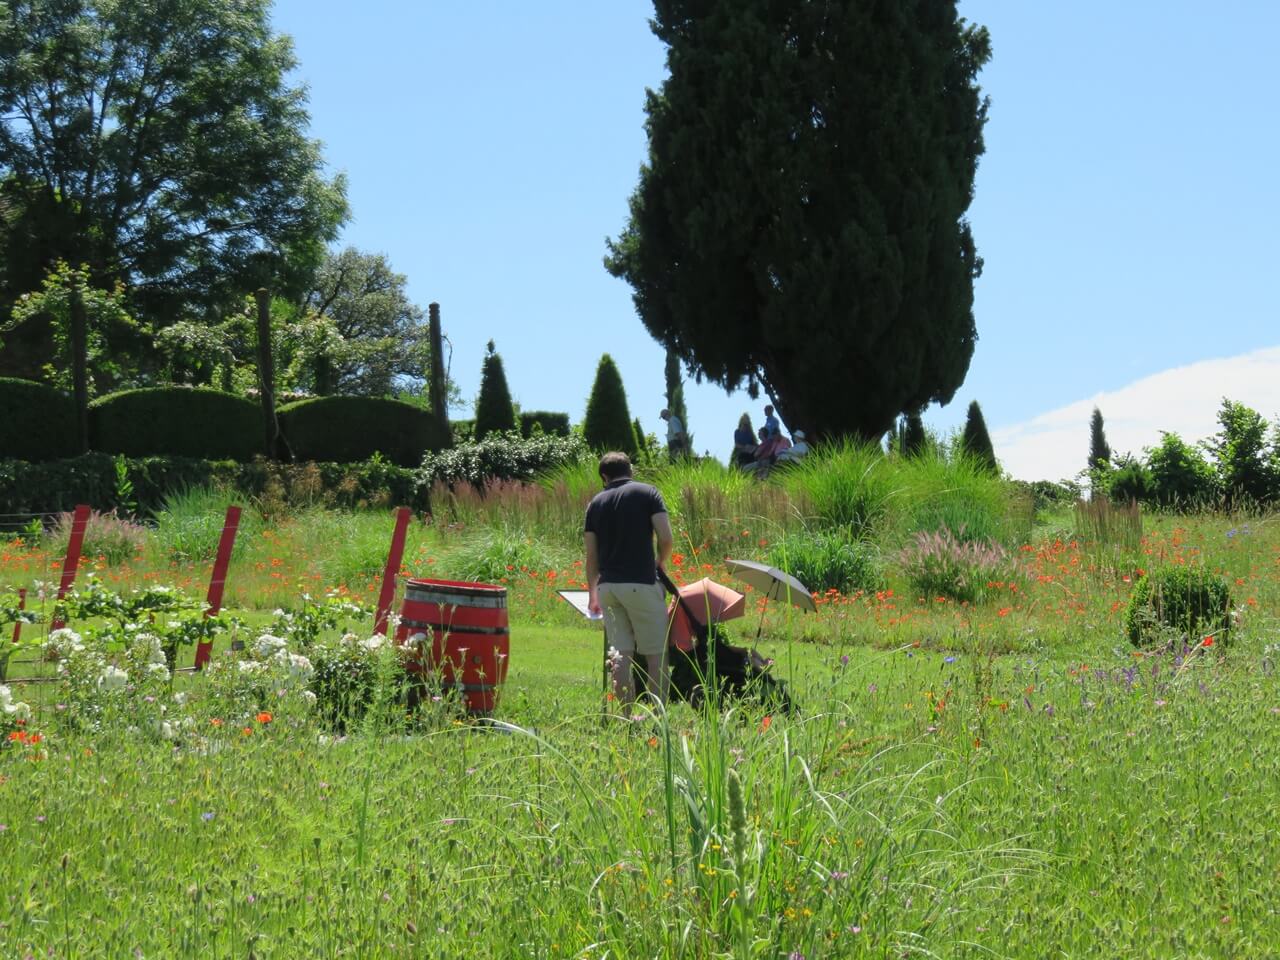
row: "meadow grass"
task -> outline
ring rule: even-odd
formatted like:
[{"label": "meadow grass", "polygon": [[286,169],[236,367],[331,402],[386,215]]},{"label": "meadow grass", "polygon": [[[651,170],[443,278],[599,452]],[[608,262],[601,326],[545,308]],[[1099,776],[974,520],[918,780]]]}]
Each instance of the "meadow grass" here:
[{"label": "meadow grass", "polygon": [[[408,717],[388,708],[338,737],[305,711],[277,707],[269,723],[223,712],[205,677],[180,676],[174,684],[204,732],[173,744],[128,715],[87,729],[68,720],[58,682],[12,688],[35,707],[41,742],[0,744],[0,956],[121,956],[816,957],[1275,956],[1280,758],[1280,523],[1270,516],[1147,515],[1123,565],[1096,541],[1072,537],[1073,516],[1051,518],[1011,547],[1010,572],[973,605],[916,595],[891,563],[879,589],[820,594],[816,615],[770,604],[761,642],[802,709],[790,717],[731,702],[700,714],[681,704],[634,727],[601,699],[602,640],[554,592],[582,583],[576,532],[555,534],[590,491],[551,478],[539,491],[494,491],[495,502],[445,523],[413,523],[402,574],[505,574],[512,615],[512,665],[493,728],[474,728],[432,705]],[[234,561],[229,596],[250,638],[306,588],[369,600],[392,524],[390,512],[311,512],[258,528]],[[1123,608],[1139,570],[1199,563],[1230,578],[1238,623],[1230,638],[1192,652],[1136,652],[1123,637]],[[797,520],[743,514],[751,498],[787,494],[783,485],[725,486],[724,501],[713,501],[714,472],[703,467],[673,477],[668,499],[693,503],[705,531],[722,511],[733,520],[705,550],[699,540],[671,568],[678,580],[732,579],[720,563],[729,552],[765,557],[776,531],[801,531]],[[880,489],[879,544],[913,526],[998,510],[981,484],[925,464]],[[176,561],[149,542],[138,561],[87,564],[120,588],[165,581],[202,594],[208,564]],[[0,550],[0,585],[27,585],[57,573],[49,546],[13,543]],[[732,638],[752,643],[762,608],[749,592],[748,616],[728,625]],[[915,499],[960,490],[963,504],[932,514]],[[57,678],[53,664],[25,662],[12,675]]]}]

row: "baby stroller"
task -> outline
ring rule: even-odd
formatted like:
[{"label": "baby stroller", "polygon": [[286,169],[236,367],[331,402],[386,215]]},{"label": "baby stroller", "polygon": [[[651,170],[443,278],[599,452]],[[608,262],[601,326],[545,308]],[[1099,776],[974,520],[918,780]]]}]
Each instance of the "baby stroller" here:
[{"label": "baby stroller", "polygon": [[[669,659],[671,667],[670,693],[672,700],[683,700],[696,708],[729,697],[756,702],[771,712],[792,713],[796,709],[784,681],[775,678],[769,671],[770,664],[757,651],[736,646],[729,642],[723,628],[709,616],[710,624],[704,623],[697,614],[696,607],[684,598],[665,572],[659,567],[658,576],[666,591],[673,595],[679,616],[686,618],[692,635],[691,649],[686,649],[675,642],[674,631],[669,632]],[[633,666],[636,691],[647,689],[647,674],[638,663]]]}]

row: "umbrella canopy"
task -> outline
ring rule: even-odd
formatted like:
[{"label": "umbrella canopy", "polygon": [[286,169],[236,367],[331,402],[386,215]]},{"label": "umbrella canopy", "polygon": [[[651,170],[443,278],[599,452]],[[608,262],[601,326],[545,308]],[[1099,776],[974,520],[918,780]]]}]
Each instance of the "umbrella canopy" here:
[{"label": "umbrella canopy", "polygon": [[[679,594],[689,612],[701,624],[718,622],[743,617],[745,610],[745,598],[743,594],[707,578],[698,581],[679,588]],[[694,629],[679,602],[673,599],[667,611],[671,618],[670,639],[679,649],[688,651],[693,648]]]},{"label": "umbrella canopy", "polygon": [[784,599],[802,610],[816,612],[817,608],[810,591],[803,583],[793,576],[777,568],[761,563],[745,560],[727,560],[726,565],[741,581],[760,591],[768,599]]}]

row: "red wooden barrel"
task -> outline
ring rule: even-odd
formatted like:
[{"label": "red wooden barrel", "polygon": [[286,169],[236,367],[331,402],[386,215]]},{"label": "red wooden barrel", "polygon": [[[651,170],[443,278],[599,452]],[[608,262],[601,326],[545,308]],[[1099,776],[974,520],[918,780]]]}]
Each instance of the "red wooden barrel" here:
[{"label": "red wooden barrel", "polygon": [[506,588],[496,585],[438,580],[408,579],[396,638],[401,644],[417,639],[418,654],[407,662],[407,669],[414,672],[438,673],[445,691],[457,689],[471,714],[478,715],[489,714],[494,708],[498,692],[505,678],[509,655],[509,638]]}]

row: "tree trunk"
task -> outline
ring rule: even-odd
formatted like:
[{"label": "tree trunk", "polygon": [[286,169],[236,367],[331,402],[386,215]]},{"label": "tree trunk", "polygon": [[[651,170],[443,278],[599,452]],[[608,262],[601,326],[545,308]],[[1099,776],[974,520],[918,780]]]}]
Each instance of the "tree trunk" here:
[{"label": "tree trunk", "polygon": [[439,303],[430,303],[429,309],[430,371],[428,387],[429,401],[443,436],[450,437],[450,430],[448,412],[448,394],[443,354],[443,343]]},{"label": "tree trunk", "polygon": [[270,311],[271,296],[268,290],[261,288],[254,293],[257,307],[257,353],[259,388],[264,420],[265,453],[268,459],[275,460],[278,456],[278,439],[279,431],[274,402],[274,373],[271,338]]},{"label": "tree trunk", "polygon": [[70,343],[72,358],[73,395],[76,413],[77,446],[79,453],[84,454],[89,451],[87,360],[87,315],[81,291],[77,282],[72,287],[70,297]]}]

